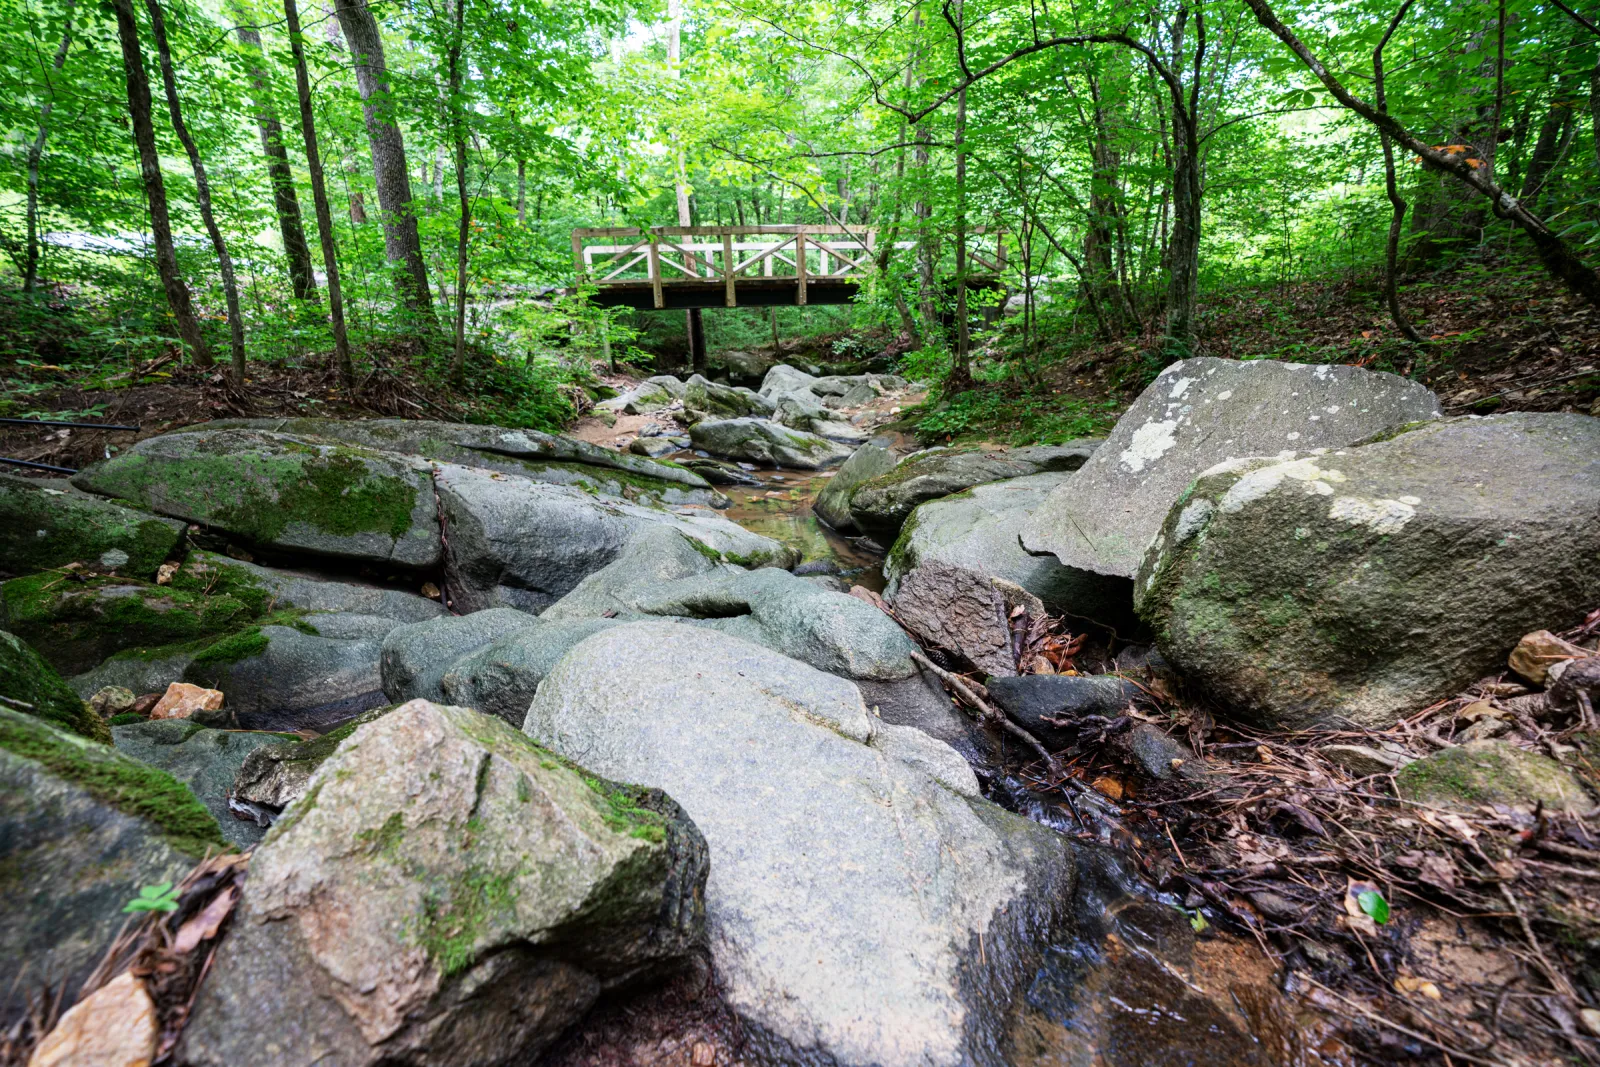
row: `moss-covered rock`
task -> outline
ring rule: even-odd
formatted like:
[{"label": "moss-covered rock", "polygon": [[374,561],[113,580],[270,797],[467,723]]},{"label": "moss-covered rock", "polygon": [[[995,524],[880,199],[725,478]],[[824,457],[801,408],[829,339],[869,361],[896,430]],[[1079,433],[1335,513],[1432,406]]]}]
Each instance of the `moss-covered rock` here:
[{"label": "moss-covered rock", "polygon": [[255,620],[268,605],[267,597],[236,589],[225,592],[193,590],[103,576],[80,577],[73,573],[46,572],[9,581],[0,586],[0,624],[22,637],[63,674],[76,674],[90,669],[112,654],[133,648],[148,649],[202,641],[237,631]]},{"label": "moss-covered rock", "polygon": [[0,694],[10,702],[7,706],[25,711],[56,726],[92,740],[109,743],[112,737],[103,719],[80,698],[52,667],[21,639],[10,633],[0,631]]},{"label": "moss-covered rock", "polygon": [[697,447],[716,455],[791,468],[817,470],[841,464],[854,450],[850,447],[806,431],[792,429],[775,422],[757,418],[705,419],[691,427],[690,436]]},{"label": "moss-covered rock", "polygon": [[1573,775],[1551,758],[1521,749],[1501,740],[1480,740],[1433,753],[1402,768],[1395,777],[1396,789],[1404,799],[1435,806],[1475,808],[1481,806],[1502,806],[1531,811],[1541,802],[1546,809],[1576,813],[1588,812],[1595,803]]},{"label": "moss-covered rock", "polygon": [[183,432],[143,440],[127,452],[80,472],[72,481],[81,489],[133,502],[163,514],[213,527],[249,543],[331,556],[427,567],[437,563],[440,544],[426,466],[402,456],[351,445],[324,443],[283,434],[239,429]]},{"label": "moss-covered rock", "polygon": [[1201,476],[1175,504],[1136,578],[1135,597],[1168,659],[1230,707],[1275,726],[1295,728],[1350,720],[1380,729],[1502,667],[1508,652],[1526,632],[1573,626],[1600,600],[1600,420],[1578,415],[1521,413],[1431,422],[1379,442],[1287,461],[1260,459],[1222,464]]},{"label": "moss-covered rock", "polygon": [[190,789],[215,818],[223,834],[237,847],[248,848],[259,842],[265,830],[255,822],[234,817],[227,804],[239,770],[251,754],[265,747],[283,744],[287,737],[281,734],[211,729],[187,719],[166,719],[117,726],[113,731],[116,750],[142,762],[167,772]]},{"label": "moss-covered rock", "polygon": [[183,536],[184,523],[124,507],[83,493],[64,480],[38,480],[0,474],[0,574],[16,576],[81,561],[136,577],[149,577],[177,548]]},{"label": "moss-covered rock", "polygon": [[479,1064],[532,1062],[607,989],[677,966],[703,940],[707,849],[698,831],[673,801],[657,791],[617,785],[584,773],[491,716],[416,700],[357,728],[315,772],[308,791],[272,829],[253,857],[248,894],[196,1003],[176,1058],[195,1067],[265,1067],[283,1062],[284,1048],[262,1034],[313,1035],[321,1058],[351,1067],[402,1062]]},{"label": "moss-covered rock", "polygon": [[124,923],[123,905],[148,885],[177,882],[205,851],[225,848],[217,823],[186,787],[164,772],[18,712],[0,707],[0,897],[0,958],[9,961],[7,980],[0,983],[0,1025],[9,1026],[27,1010],[27,998],[48,984],[73,990],[100,960]]}]

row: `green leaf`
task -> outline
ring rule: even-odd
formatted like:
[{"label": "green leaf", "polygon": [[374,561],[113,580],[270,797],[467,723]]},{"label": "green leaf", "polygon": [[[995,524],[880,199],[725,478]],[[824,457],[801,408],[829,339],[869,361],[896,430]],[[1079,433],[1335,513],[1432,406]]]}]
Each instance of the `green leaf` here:
[{"label": "green leaf", "polygon": [[177,910],[178,893],[171,883],[141,887],[139,897],[128,902],[121,911],[125,913],[133,913],[153,911],[169,912]]},{"label": "green leaf", "polygon": [[1359,905],[1363,912],[1379,924],[1386,924],[1390,915],[1390,907],[1381,893],[1374,891],[1366,891],[1359,894],[1357,900]]}]

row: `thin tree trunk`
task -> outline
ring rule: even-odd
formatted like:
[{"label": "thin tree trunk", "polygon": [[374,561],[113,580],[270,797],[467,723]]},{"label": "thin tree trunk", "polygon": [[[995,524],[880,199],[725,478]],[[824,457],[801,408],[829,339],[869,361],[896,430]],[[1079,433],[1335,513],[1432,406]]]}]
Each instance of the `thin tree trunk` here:
[{"label": "thin tree trunk", "polygon": [[392,94],[379,27],[365,0],[337,0],[336,8],[342,31],[351,51],[368,134],[383,225],[387,257],[394,268],[394,280],[401,307],[412,316],[422,333],[437,330],[409,180],[403,137],[393,117]]},{"label": "thin tree trunk", "polygon": [[525,229],[527,225],[526,208],[526,178],[525,161],[520,159],[517,162],[517,189],[516,212],[519,228]]},{"label": "thin tree trunk", "polygon": [[[26,244],[23,274],[23,293],[31,293],[35,291],[40,259],[40,246],[38,233],[40,166],[49,128],[48,120],[54,104],[53,93],[41,104],[38,131],[28,151],[26,170]],[[68,0],[66,7],[67,21],[53,63],[53,71],[62,71],[70,46],[72,29],[71,20],[76,0]]]},{"label": "thin tree trunk", "polygon": [[200,331],[188,287],[180,276],[174,248],[167,200],[151,116],[152,100],[138,36],[138,26],[131,0],[112,0],[118,24],[133,135],[139,153],[142,179],[148,202],[157,269],[174,323],[181,338],[190,348],[196,366],[211,367],[215,361]]},{"label": "thin tree trunk", "polygon": [[[972,380],[969,359],[970,331],[967,319],[967,293],[966,278],[967,262],[966,157],[965,138],[967,118],[967,92],[964,88],[958,93],[954,141],[955,163],[955,293],[956,343],[952,370],[946,385],[951,393],[972,387]],[[958,24],[963,5],[957,0]]]},{"label": "thin tree trunk", "polygon": [[145,0],[152,27],[170,118],[174,129],[190,161],[196,184],[198,206],[206,229],[218,258],[229,322],[232,377],[236,386],[243,387],[246,355],[237,281],[232,260],[214,213],[208,177],[196,144],[182,116],[163,13],[158,0]]},{"label": "thin tree trunk", "polygon": [[453,332],[452,376],[460,382],[465,372],[465,327],[468,285],[469,244],[471,227],[471,205],[467,182],[467,147],[464,110],[465,105],[461,98],[463,80],[462,63],[465,0],[452,0],[454,26],[448,56],[449,101],[459,216],[458,237],[456,255],[456,284]]},{"label": "thin tree trunk", "polygon": [[346,327],[331,210],[315,127],[309,79],[295,0],[283,0],[296,76],[300,129],[305,148],[317,222],[329,301],[330,322],[334,338],[336,371],[347,389],[354,387],[354,374]]},{"label": "thin tree trunk", "polygon": [[[269,83],[264,66],[264,50],[259,32],[253,27],[241,24],[236,29],[237,40],[251,52],[250,76],[253,89],[254,107],[263,154],[266,158],[269,180],[295,299],[315,299],[315,279],[310,251],[280,122],[271,101]],[[232,17],[243,23],[249,16],[237,0],[230,0],[229,9]]]}]

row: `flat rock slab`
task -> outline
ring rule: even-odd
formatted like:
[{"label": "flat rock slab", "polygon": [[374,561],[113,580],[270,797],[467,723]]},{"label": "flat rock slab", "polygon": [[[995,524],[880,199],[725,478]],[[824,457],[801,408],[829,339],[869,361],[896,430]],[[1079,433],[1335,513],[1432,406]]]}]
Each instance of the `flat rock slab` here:
[{"label": "flat rock slab", "polygon": [[310,612],[355,614],[388,618],[405,624],[443,616],[448,612],[438,601],[400,589],[353,582],[334,581],[317,574],[265,567],[205,551],[193,551],[183,561],[175,580],[182,589],[228,589],[237,594],[242,589],[254,589],[273,608],[294,608]]},{"label": "flat rock slab", "polygon": [[243,900],[194,1007],[175,1058],[196,1067],[278,1067],[286,1062],[361,1065],[416,1063],[483,1065],[532,1062],[607,989],[679,964],[703,937],[706,846],[674,801],[658,792],[607,782],[560,759],[497,720],[470,710],[414,700],[356,729],[324,764],[254,854]]},{"label": "flat rock slab", "polygon": [[73,484],[87,491],[132,502],[159,513],[213,528],[251,544],[333,557],[427,568],[439,562],[440,543],[434,502],[426,466],[406,457],[351,445],[318,443],[312,439],[245,429],[186,431],[143,440],[114,458],[85,469],[73,478]]},{"label": "flat rock slab", "polygon": [[885,543],[892,538],[918,505],[983,484],[1049,472],[1075,471],[1084,465],[1098,448],[1100,441],[1087,439],[1059,445],[996,450],[931,449],[902,458],[893,470],[866,481],[853,492],[848,503],[853,520],[861,530]]},{"label": "flat rock slab", "polygon": [[153,578],[157,567],[176,551],[184,535],[183,522],[128,508],[82,492],[65,480],[27,479],[0,473],[0,575],[18,576],[81,562],[140,578]]},{"label": "flat rock slab", "polygon": [[727,1001],[742,1020],[750,1062],[933,1067],[1003,1063],[1000,1038],[1008,1006],[1032,977],[1037,954],[1059,929],[1075,878],[1061,838],[978,797],[973,773],[951,749],[912,728],[889,726],[870,716],[855,685],[757,645],[682,623],[636,623],[610,629],[574,647],[541,684],[524,729],[529,735],[605,774],[668,789],[703,832],[712,852],[706,902],[711,950]]},{"label": "flat rock slab", "polygon": [[1559,631],[1579,623],[1600,597],[1600,420],[1581,415],[1517,413],[1434,421],[1376,443],[1280,462],[1261,460],[1220,466],[1201,477],[1170,514],[1138,577],[1139,611],[1150,622],[1164,655],[1190,679],[1221,697],[1228,707],[1280,729],[1351,721],[1381,729],[1499,669],[1523,635],[1539,629]]},{"label": "flat rock slab", "polygon": [[781,467],[818,470],[842,463],[853,452],[852,448],[816,434],[790,428],[775,422],[753,417],[702,421],[691,427],[690,436],[696,447],[716,455]]},{"label": "flat rock slab", "polygon": [[538,625],[540,618],[512,608],[492,608],[460,616],[450,616],[397,627],[384,636],[380,662],[381,684],[388,700],[396,703],[418,698],[439,701],[444,699],[442,684],[443,675],[457,660],[521,629]]},{"label": "flat rock slab", "polygon": [[1391,429],[1440,416],[1438,400],[1427,388],[1394,375],[1345,366],[1297,364],[1265,360],[1243,362],[1200,356],[1168,366],[1124,414],[1106,441],[1070,483],[1054,494],[1023,529],[1022,542],[1028,551],[1052,553],[1065,565],[1093,573],[1128,578],[1135,573],[1174,501],[1200,472],[1229,459],[1349,445]]}]

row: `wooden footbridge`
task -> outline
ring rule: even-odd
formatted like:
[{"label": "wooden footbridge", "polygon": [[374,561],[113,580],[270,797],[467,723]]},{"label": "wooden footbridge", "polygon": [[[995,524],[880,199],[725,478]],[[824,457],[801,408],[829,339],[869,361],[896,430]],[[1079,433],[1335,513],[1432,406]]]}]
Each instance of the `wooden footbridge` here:
[{"label": "wooden footbridge", "polygon": [[[877,230],[870,228],[810,225],[769,225],[749,227],[584,228],[572,232],[572,250],[579,283],[595,286],[594,302],[602,306],[657,310],[753,306],[841,304],[851,302],[877,264]],[[968,289],[996,287],[1007,263],[1003,232],[993,231],[993,250],[969,251]],[[894,249],[915,249],[916,241],[899,241]],[[982,236],[986,229],[977,227],[972,234]]]}]

